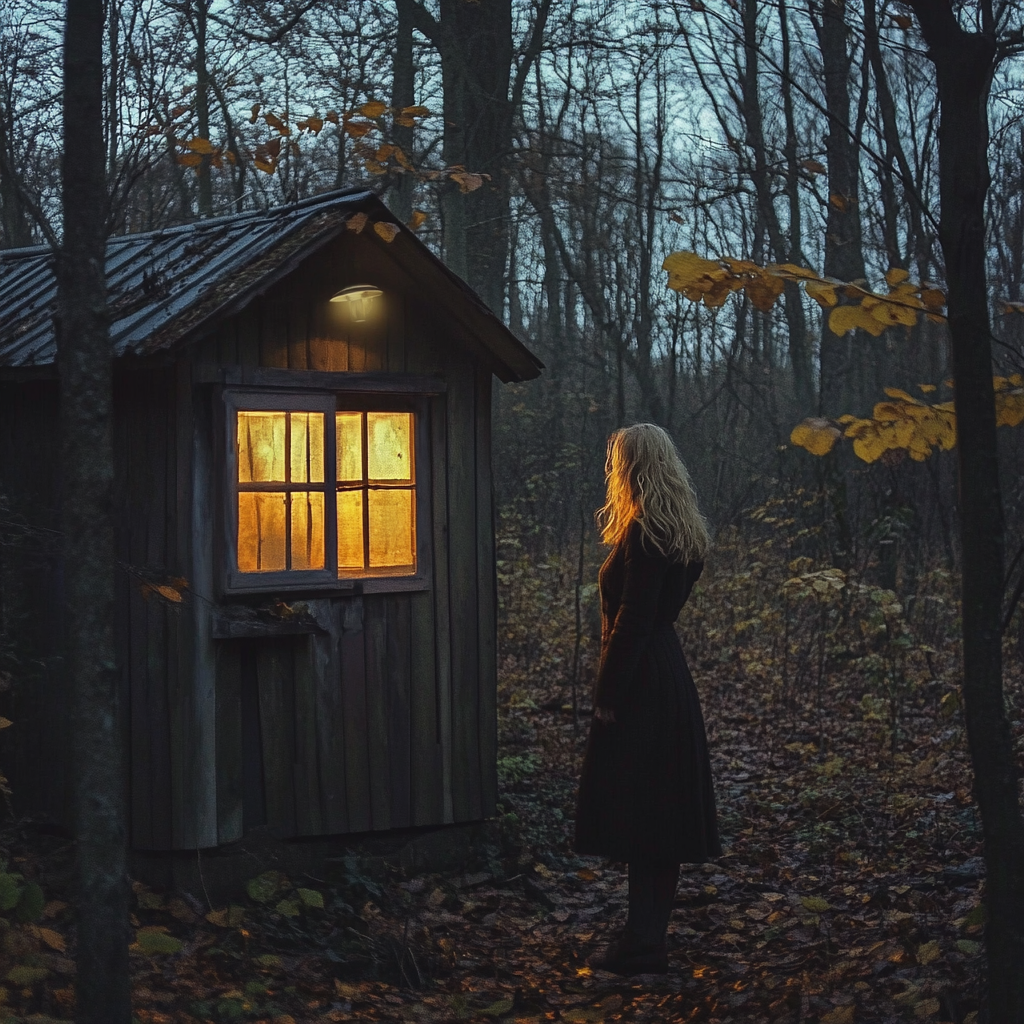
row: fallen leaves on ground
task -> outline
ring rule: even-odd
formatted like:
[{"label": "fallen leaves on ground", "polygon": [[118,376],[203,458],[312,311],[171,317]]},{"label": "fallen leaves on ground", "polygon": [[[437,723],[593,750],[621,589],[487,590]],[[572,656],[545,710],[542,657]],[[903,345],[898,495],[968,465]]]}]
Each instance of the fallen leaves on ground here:
[{"label": "fallen leaves on ground", "polygon": [[[958,662],[948,585],[939,574],[925,581],[943,614],[906,620],[896,597],[844,574],[834,595],[786,584],[833,571],[767,543],[759,549],[722,542],[679,624],[707,718],[726,853],[716,864],[684,865],[669,931],[670,971],[666,977],[623,978],[590,969],[586,961],[625,919],[625,866],[574,856],[570,842],[575,785],[586,734],[586,715],[576,727],[564,668],[572,654],[575,557],[502,561],[500,813],[459,871],[413,875],[351,856],[314,878],[263,871],[223,905],[135,884],[131,957],[135,1014],[142,1024],[509,1021],[514,1022],[714,1022],[840,1024],[917,1020],[969,1024],[979,1005],[985,915],[980,836],[955,685]],[[73,910],[60,887],[46,882],[70,847],[58,851],[31,848],[7,870],[43,884],[48,899],[37,921],[0,923],[0,1003],[9,1021],[65,1021],[73,1018]],[[1021,707],[1019,654],[1007,651],[1008,707]],[[582,677],[592,672],[597,643],[589,634],[581,640]],[[548,627],[523,651],[542,608]],[[759,513],[768,535],[785,508]]]}]

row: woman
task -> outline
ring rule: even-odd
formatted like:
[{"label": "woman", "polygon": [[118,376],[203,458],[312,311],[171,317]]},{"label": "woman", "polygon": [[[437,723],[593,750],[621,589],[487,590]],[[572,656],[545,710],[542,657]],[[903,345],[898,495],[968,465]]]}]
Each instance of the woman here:
[{"label": "woman", "polygon": [[604,542],[613,546],[599,574],[602,609],[602,655],[594,693],[594,712],[579,786],[575,838],[575,851],[628,862],[629,908],[625,929],[591,965],[622,974],[667,972],[666,933],[681,862],[702,862],[721,855],[706,735],[698,696],[674,629],[674,622],[701,573],[710,539],[687,473],[667,432],[654,424],[638,424],[613,432],[608,444],[606,503],[598,514]]}]

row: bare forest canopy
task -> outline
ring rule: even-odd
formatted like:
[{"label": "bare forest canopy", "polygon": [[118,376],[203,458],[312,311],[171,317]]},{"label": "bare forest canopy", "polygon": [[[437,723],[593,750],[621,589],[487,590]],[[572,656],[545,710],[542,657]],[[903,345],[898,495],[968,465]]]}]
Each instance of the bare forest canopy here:
[{"label": "bare forest canopy", "polygon": [[[820,481],[824,469],[789,442],[793,426],[812,416],[835,431],[838,416],[870,417],[887,387],[910,391],[948,378],[946,326],[921,316],[832,334],[816,296],[782,280],[768,305],[747,289],[728,303],[696,305],[668,288],[661,264],[674,251],[810,268],[825,277],[881,291],[894,268],[940,292],[945,286],[938,231],[935,77],[915,23],[900,5],[795,3],[753,0],[629,4],[567,0],[485,5],[468,18],[459,2],[217,3],[132,1],[109,6],[105,135],[114,233],[138,231],[297,200],[336,187],[370,184],[506,317],[549,367],[544,381],[503,393],[499,408],[500,497],[556,548],[571,542],[600,499],[603,437],[618,424],[643,419],[659,421],[677,437],[713,523],[724,527],[789,478]],[[62,4],[19,0],[0,13],[0,245],[18,247],[59,237],[59,56]],[[988,254],[999,373],[1021,371],[1021,320],[1008,314],[1024,297],[1024,133],[1020,61],[1002,61],[992,91]],[[858,475],[829,545],[859,548],[869,526],[884,533],[913,517],[913,544],[949,554],[952,465],[948,456],[927,467],[897,466],[898,447],[868,472],[837,447],[832,458]],[[1014,474],[1005,500],[1012,534],[1021,512]],[[1016,431],[1007,431],[1006,458],[1017,457]]]}]

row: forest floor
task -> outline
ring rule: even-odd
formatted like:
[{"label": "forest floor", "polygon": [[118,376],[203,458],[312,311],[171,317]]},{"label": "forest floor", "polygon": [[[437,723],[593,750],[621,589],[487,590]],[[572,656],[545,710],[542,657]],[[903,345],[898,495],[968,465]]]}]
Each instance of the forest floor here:
[{"label": "forest floor", "polygon": [[[135,1014],[140,1024],[218,1024],[228,1021],[316,1024],[345,1021],[671,1022],[675,1021],[864,1024],[916,1020],[972,1024],[982,995],[983,881],[979,831],[956,692],[957,650],[954,641],[902,644],[882,690],[865,689],[881,635],[855,607],[813,620],[804,633],[774,621],[767,603],[751,618],[750,581],[730,579],[731,597],[711,583],[695,600],[682,634],[705,707],[726,853],[714,864],[684,866],[670,928],[670,974],[629,979],[591,970],[585,962],[625,919],[625,867],[573,855],[570,844],[574,791],[588,720],[573,721],[568,690],[551,667],[566,660],[565,630],[526,657],[508,641],[501,683],[500,815],[472,860],[455,873],[407,875],[395,866],[370,875],[354,858],[313,879],[263,873],[226,907],[136,884],[132,957]],[[0,926],[0,1021],[45,1024],[73,1016],[73,911],[58,882],[69,858],[68,844],[15,831],[8,838],[12,890],[8,897],[0,874],[0,907],[39,881],[47,899]],[[1022,708],[1020,656],[1007,647],[1009,707]],[[566,618],[565,601],[545,611],[555,627]],[[584,645],[584,676],[593,658]],[[818,648],[818,626],[830,639]]]}]

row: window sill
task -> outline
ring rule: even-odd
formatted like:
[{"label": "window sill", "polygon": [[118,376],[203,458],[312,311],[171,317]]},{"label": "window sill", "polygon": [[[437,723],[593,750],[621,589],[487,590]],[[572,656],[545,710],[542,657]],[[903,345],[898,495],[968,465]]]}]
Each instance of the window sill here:
[{"label": "window sill", "polygon": [[334,577],[304,580],[296,579],[293,574],[269,573],[262,579],[253,579],[251,574],[230,573],[224,593],[228,598],[252,595],[278,595],[290,597],[307,594],[323,597],[339,597],[369,594],[428,591],[431,586],[430,580],[426,575],[364,577],[359,579]]}]

